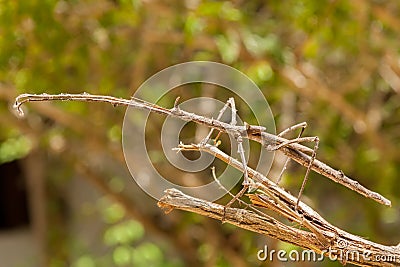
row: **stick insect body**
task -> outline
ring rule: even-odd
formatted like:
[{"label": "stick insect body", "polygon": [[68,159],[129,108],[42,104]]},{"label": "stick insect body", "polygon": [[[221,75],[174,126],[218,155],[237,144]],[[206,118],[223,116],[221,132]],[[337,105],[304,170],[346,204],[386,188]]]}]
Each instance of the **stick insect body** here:
[{"label": "stick insect body", "polygon": [[[115,106],[124,106],[147,110],[153,112],[182,119],[182,120],[195,122],[234,136],[238,142],[239,152],[243,167],[244,177],[243,188],[240,194],[243,194],[251,185],[249,182],[247,164],[244,157],[243,147],[241,144],[243,137],[261,143],[268,150],[276,150],[280,151],[294,161],[307,168],[306,174],[299,195],[300,197],[310,170],[312,170],[336,182],[341,184],[358,193],[374,200],[384,205],[391,206],[391,202],[380,194],[366,188],[354,180],[346,176],[341,170],[337,170],[316,159],[316,152],[319,141],[318,137],[300,137],[305,127],[305,122],[290,128],[277,135],[270,134],[266,131],[265,127],[256,125],[248,125],[240,126],[236,125],[236,110],[233,98],[229,99],[223,110],[220,114],[222,114],[229,105],[232,111],[232,118],[231,123],[227,123],[214,119],[202,116],[182,110],[178,106],[176,101],[171,109],[166,108],[135,98],[129,99],[125,99],[102,95],[93,95],[86,93],[81,94],[60,94],[56,95],[44,94],[23,94],[17,97],[14,107],[23,115],[21,105],[27,102],[38,101],[50,101],[63,100],[91,102],[100,102],[109,103]],[[301,132],[297,138],[290,140],[281,137],[288,132],[298,128],[302,128]],[[302,142],[311,142],[315,143],[313,149],[300,144]],[[213,129],[202,143],[205,144],[211,136]],[[233,201],[241,196],[239,194]],[[299,198],[298,198],[296,208],[299,203]],[[284,168],[287,166],[285,162]]]}]

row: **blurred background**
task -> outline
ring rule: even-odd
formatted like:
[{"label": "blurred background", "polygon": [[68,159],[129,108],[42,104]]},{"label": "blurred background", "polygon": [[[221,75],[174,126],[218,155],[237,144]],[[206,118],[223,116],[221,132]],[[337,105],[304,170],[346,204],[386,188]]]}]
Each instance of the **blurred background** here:
[{"label": "blurred background", "polygon": [[[392,208],[384,207],[312,172],[303,199],[333,224],[347,231],[386,245],[394,245],[400,243],[400,57],[399,53],[400,21],[400,2],[380,0],[282,1],[143,1],[137,0],[47,1],[0,1],[0,266],[72,266],[76,267],[115,266],[339,266],[339,262],[260,262],[255,254],[267,244],[270,249],[301,249],[206,218],[180,211],[165,215],[157,206],[155,201],[139,189],[128,172],[122,153],[121,130],[125,109],[104,104],[63,102],[32,103],[25,106],[26,118],[18,119],[11,108],[17,95],[23,93],[74,93],[87,92],[129,98],[142,83],[153,74],[174,64],[195,60],[210,60],[230,65],[247,74],[261,88],[273,111],[278,131],[301,121],[308,121],[307,136],[318,135],[321,141],[317,157],[357,180],[363,185],[384,195],[392,201]],[[159,134],[164,117],[153,115],[146,133],[153,138],[148,147],[155,165],[173,180],[183,178],[165,159],[159,146]],[[231,96],[231,92],[204,86],[195,86],[165,97],[163,103],[170,108],[177,94],[184,100],[201,96],[213,97],[224,102]],[[291,162],[281,184],[296,196],[306,170]],[[188,143],[196,139],[197,126],[189,124],[180,137]],[[269,177],[277,177],[286,158],[277,155]],[[244,120],[250,120],[243,103],[238,103],[239,113]],[[201,173],[205,181],[212,176],[208,170]],[[216,161],[217,170],[225,165]],[[219,201],[226,204],[229,197]]]}]

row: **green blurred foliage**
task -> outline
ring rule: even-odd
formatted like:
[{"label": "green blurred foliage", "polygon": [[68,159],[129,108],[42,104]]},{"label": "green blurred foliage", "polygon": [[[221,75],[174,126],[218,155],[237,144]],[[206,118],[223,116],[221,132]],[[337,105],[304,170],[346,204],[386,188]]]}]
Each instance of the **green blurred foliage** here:
[{"label": "green blurred foliage", "polygon": [[0,145],[0,164],[8,162],[25,157],[29,152],[31,149],[32,145],[30,141],[31,140],[24,136],[20,136],[16,137],[11,137],[6,140],[2,143]]},{"label": "green blurred foliage", "polygon": [[[396,1],[318,1],[141,1],[95,0],[75,1],[0,1],[0,8],[0,139],[0,163],[21,159],[36,151],[42,153],[46,171],[47,207],[49,211],[48,261],[50,266],[67,266],[66,262],[76,267],[107,266],[230,266],[240,263],[257,266],[256,253],[266,243],[278,249],[286,245],[192,215],[176,213],[165,217],[155,206],[155,202],[136,189],[121,156],[121,128],[124,110],[102,104],[61,102],[44,105],[33,103],[26,106],[27,118],[19,121],[9,110],[15,96],[21,93],[38,93],[87,92],[128,98],[148,77],[171,65],[192,60],[211,60],[231,65],[248,75],[262,90],[274,113],[279,130],[301,121],[308,121],[307,135],[318,135],[321,141],[318,157],[393,201],[393,209],[384,208],[314,173],[305,191],[306,200],[331,222],[353,233],[387,244],[399,243],[399,207],[400,140],[400,59],[398,46],[400,33],[400,4]],[[62,212],[66,195],[64,187],[78,171],[77,164],[82,162],[96,171],[110,191],[101,196],[93,209],[82,204],[87,213],[97,216],[104,229],[97,239],[106,249],[99,254],[79,237],[64,233],[71,214]],[[199,85],[191,90],[178,91],[183,100],[205,95],[224,101],[231,96],[227,90],[207,91]],[[295,195],[305,170],[291,163],[282,184]],[[150,156],[170,177],[177,177],[177,171],[166,163],[160,151],[159,140],[148,144]],[[153,116],[148,136],[158,136],[163,118]],[[126,196],[133,211],[128,212],[114,196]],[[237,108],[246,121],[253,122],[240,101]],[[171,107],[176,95],[164,96],[161,103]],[[280,165],[277,161],[271,175],[278,173]],[[187,132],[195,134],[196,127]],[[339,266],[329,261],[326,265]]]}]

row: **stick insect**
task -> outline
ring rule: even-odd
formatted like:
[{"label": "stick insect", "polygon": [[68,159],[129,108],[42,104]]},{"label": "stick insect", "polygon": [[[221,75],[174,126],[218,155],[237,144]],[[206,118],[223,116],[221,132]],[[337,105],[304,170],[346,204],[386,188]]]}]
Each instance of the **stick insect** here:
[{"label": "stick insect", "polygon": [[[307,125],[305,122],[289,127],[277,135],[279,138],[290,132],[301,129],[300,133],[296,139],[290,140],[274,146],[270,145],[266,146],[266,149],[270,151],[275,151],[283,148],[289,145],[289,144],[305,142],[315,142],[315,144],[311,154],[311,158],[306,170],[306,171],[297,199],[295,209],[297,209],[301,196],[303,192],[313,163],[316,157],[316,153],[319,143],[319,137],[301,137]],[[238,153],[242,162],[244,178],[243,179],[242,188],[237,195],[234,196],[225,206],[229,207],[247,191],[252,192],[256,190],[258,186],[254,186],[248,176],[248,170],[243,143],[243,139],[239,132],[233,134],[238,144]],[[234,98],[230,97],[219,113],[216,120],[220,120],[222,116],[229,106],[231,109],[231,118],[230,125],[235,126],[237,125],[236,115],[237,111]],[[290,157],[288,157],[285,162],[281,172],[276,182],[278,185],[286,169],[290,159]],[[206,137],[201,141],[200,146],[206,144],[210,139],[214,129],[212,128]],[[214,144],[217,144],[217,140],[222,132],[220,131],[214,140]],[[244,124],[248,127],[247,123]]]},{"label": "stick insect", "polygon": [[[391,202],[380,194],[366,188],[354,180],[346,176],[341,170],[337,170],[320,161],[316,157],[316,152],[319,141],[318,137],[301,137],[306,124],[302,123],[291,127],[277,135],[271,134],[267,132],[265,127],[256,125],[252,125],[246,124],[242,126],[236,124],[236,108],[233,99],[228,101],[220,114],[224,113],[228,106],[231,106],[233,116],[230,123],[223,122],[218,119],[214,119],[202,116],[192,113],[180,109],[176,100],[172,108],[166,108],[136,98],[126,99],[103,95],[93,95],[86,93],[80,94],[60,94],[56,95],[44,94],[22,94],[17,97],[14,106],[21,116],[23,113],[21,105],[27,102],[38,101],[54,101],[58,100],[67,101],[102,102],[111,104],[114,106],[124,106],[131,107],[178,118],[187,121],[191,121],[211,128],[210,132],[202,143],[205,144],[211,136],[214,129],[232,135],[237,140],[239,153],[243,167],[244,176],[243,187],[240,193],[228,203],[230,205],[252,186],[249,181],[247,163],[244,157],[244,152],[242,144],[243,137],[261,143],[265,149],[273,151],[277,150],[282,152],[292,160],[307,168],[297,201],[297,207],[309,173],[312,170],[365,196],[387,206],[391,206]],[[287,133],[297,129],[302,129],[297,138],[290,140],[283,138]],[[303,142],[316,142],[313,149],[300,144]],[[287,164],[285,163],[284,170]]]}]

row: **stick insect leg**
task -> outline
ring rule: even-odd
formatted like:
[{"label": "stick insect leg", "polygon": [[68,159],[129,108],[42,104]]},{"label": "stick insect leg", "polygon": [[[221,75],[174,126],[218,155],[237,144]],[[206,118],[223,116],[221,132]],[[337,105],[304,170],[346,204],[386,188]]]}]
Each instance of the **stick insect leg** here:
[{"label": "stick insect leg", "polygon": [[295,209],[297,210],[300,200],[300,198],[304,190],[305,185],[307,181],[309,173],[311,169],[311,167],[316,157],[316,152],[318,148],[319,144],[319,139],[318,137],[314,137],[314,141],[315,143],[312,155],[308,166],[302,184],[298,195],[296,204]]},{"label": "stick insect leg", "polygon": [[[300,138],[302,135],[304,131],[307,126],[307,124],[306,122],[302,122],[302,123],[297,124],[290,127],[286,129],[277,135],[280,137],[284,136],[284,135],[297,129],[301,128],[301,130],[297,138]],[[276,181],[276,184],[279,184],[283,176],[284,171],[287,169],[287,166],[290,160],[290,159],[288,156],[287,159],[286,159],[282,169]]]},{"label": "stick insect leg", "polygon": [[[238,133],[234,136],[238,143],[238,152],[240,155],[244,170],[244,178],[243,187],[238,194],[233,197],[224,208],[224,214],[227,207],[231,206],[234,202],[240,198],[248,189],[250,184],[248,176],[247,165],[244,152],[243,143],[242,145],[243,140],[239,133]],[[220,110],[218,115],[217,120],[220,120],[222,116],[228,107],[229,105],[231,108],[231,120],[230,124],[234,126],[237,124],[236,115],[237,112],[234,100],[234,98],[232,97],[228,99],[223,108]],[[202,140],[200,144],[203,145],[207,143],[211,137],[212,134],[214,129],[212,128],[206,137]],[[215,140],[215,144],[219,136],[220,136],[221,132],[219,132],[214,140]]]},{"label": "stick insect leg", "polygon": [[[233,99],[234,98],[229,98],[221,110],[220,110],[216,120],[220,120],[227,108],[232,105]],[[204,145],[205,144],[209,141],[214,130],[214,128],[211,128],[207,136],[202,140],[200,144]],[[214,140],[216,141],[220,135],[222,133],[220,132],[219,132]],[[236,117],[235,115],[235,119],[236,121]]]},{"label": "stick insect leg", "polygon": [[306,122],[302,122],[302,123],[297,124],[290,127],[286,129],[277,135],[277,136],[281,137],[287,134],[288,133],[300,128],[301,128],[301,133],[300,131],[299,137],[301,136],[307,126],[307,123]]},{"label": "stick insect leg", "polygon": [[[238,132],[234,134],[234,138],[235,138],[238,144],[238,154],[240,155],[243,166],[244,172],[244,180],[243,185],[247,187],[250,183],[248,175],[247,164],[245,156],[245,152],[243,146],[243,139],[241,135]],[[236,108],[235,103],[233,98],[230,98],[229,100],[232,112],[231,115],[231,120],[230,124],[235,127],[237,123],[236,116],[237,111]]]},{"label": "stick insect leg", "polygon": [[278,145],[273,147],[269,147],[269,149],[274,150],[278,150],[289,145],[293,143],[309,142],[313,142],[315,143],[312,154],[310,160],[310,161],[307,167],[306,173],[303,180],[298,196],[295,208],[297,210],[300,199],[301,196],[304,190],[305,185],[307,181],[310,170],[316,157],[316,152],[318,148],[319,144],[319,139],[316,135],[315,137],[301,137],[290,140],[289,140]]},{"label": "stick insect leg", "polygon": [[243,186],[241,190],[226,204],[225,208],[229,207],[245,193],[249,188],[251,183],[250,184],[250,180],[248,176],[247,164],[246,161],[243,147],[242,142],[242,137],[240,136],[237,137],[238,147],[238,152],[240,155],[243,166],[244,172],[244,179],[242,184]]},{"label": "stick insect leg", "polygon": [[[233,198],[236,196],[234,195],[225,188],[220,182],[216,176],[215,169],[214,165],[212,168],[211,166],[212,175],[214,180],[219,186],[222,190],[223,190]],[[247,203],[240,199],[238,199],[238,202],[243,205],[244,205],[246,209],[250,209],[260,215],[262,216],[266,215],[264,213],[254,207],[250,204]],[[225,214],[225,209],[224,211],[224,216]],[[224,217],[223,218],[224,220]]]},{"label": "stick insect leg", "polygon": [[[234,134],[234,136],[238,144],[238,153],[240,156],[243,166],[244,174],[243,187],[225,206],[224,210],[228,207],[229,207],[245,193],[250,187],[250,180],[248,176],[247,164],[244,151],[243,144],[243,139],[239,132],[238,133]],[[230,100],[232,112],[231,125],[236,125],[236,110],[235,103],[233,98],[228,99]]]},{"label": "stick insect leg", "polygon": [[296,138],[283,142],[278,145],[273,146],[269,146],[268,145],[267,150],[272,151],[278,150],[282,148],[286,147],[291,144],[295,143],[310,142],[314,142],[316,137],[299,137],[301,138]]}]

